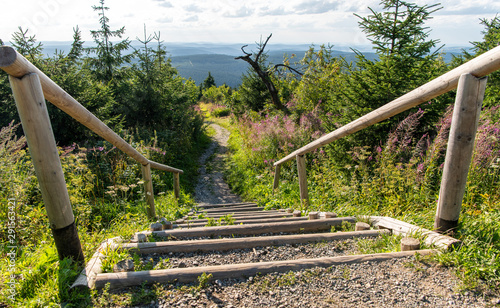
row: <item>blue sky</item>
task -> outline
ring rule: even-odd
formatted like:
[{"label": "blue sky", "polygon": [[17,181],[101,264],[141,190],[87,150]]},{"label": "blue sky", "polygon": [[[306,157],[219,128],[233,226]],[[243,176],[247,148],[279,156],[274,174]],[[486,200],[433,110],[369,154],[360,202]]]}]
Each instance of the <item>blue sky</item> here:
[{"label": "blue sky", "polygon": [[[217,0],[205,1],[183,0],[107,0],[106,4],[110,9],[108,13],[112,28],[126,26],[126,37],[132,39],[143,36],[144,23],[150,32],[160,30],[162,39],[167,42],[253,43],[273,32],[272,43],[318,44],[327,43],[352,46],[368,44],[366,38],[357,25],[358,19],[354,13],[364,16],[369,14],[368,6],[380,12],[379,0],[275,0],[271,2],[267,0]],[[0,21],[0,38],[8,42],[19,25],[27,28],[41,41],[72,41],[72,28],[79,25],[85,41],[92,41],[89,30],[98,28],[98,15],[92,9],[92,5],[98,5],[98,0],[83,0],[79,1],[63,0],[20,0],[2,2],[3,15]],[[493,19],[500,10],[500,1],[490,0],[444,0],[440,2],[444,9],[435,13],[427,25],[432,29],[431,36],[449,46],[455,45],[468,46],[470,41],[481,40],[483,27],[479,23],[480,18]],[[414,2],[420,5],[437,3],[437,1],[419,1]]]}]

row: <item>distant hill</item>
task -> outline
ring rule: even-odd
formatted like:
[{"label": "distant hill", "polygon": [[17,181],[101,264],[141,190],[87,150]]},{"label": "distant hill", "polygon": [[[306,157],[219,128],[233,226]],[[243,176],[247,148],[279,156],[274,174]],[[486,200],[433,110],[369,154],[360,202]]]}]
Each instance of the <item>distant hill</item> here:
[{"label": "distant hill", "polygon": [[[233,87],[238,87],[241,82],[241,75],[248,70],[248,64],[241,60],[235,60],[235,57],[242,55],[241,47],[245,44],[224,44],[202,43],[165,43],[165,46],[172,61],[172,65],[178,69],[180,75],[185,78],[192,78],[198,84],[204,81],[210,71],[218,86],[224,84]],[[303,58],[305,52],[309,49],[310,45],[304,44],[269,44],[267,47],[269,58],[269,62],[275,64],[282,63],[284,54],[290,55],[295,54],[295,60],[297,61]],[[71,42],[47,42],[42,42],[44,49],[44,54],[51,56],[57,51],[61,52],[68,53],[71,47]],[[347,46],[340,44],[334,46],[334,56],[344,57],[347,62],[356,62],[355,53]],[[441,51],[445,53],[444,58],[447,62],[451,60],[453,55],[459,54],[468,47],[453,46],[451,47],[446,47]],[[354,48],[361,51],[368,59],[376,59],[375,53],[371,52],[371,46],[355,46]],[[255,48],[255,44],[250,44],[245,50],[251,53]],[[137,49],[142,46],[136,41],[132,41],[132,46]],[[92,46],[92,43],[86,43],[85,47]],[[319,48],[319,44],[315,47]]]}]

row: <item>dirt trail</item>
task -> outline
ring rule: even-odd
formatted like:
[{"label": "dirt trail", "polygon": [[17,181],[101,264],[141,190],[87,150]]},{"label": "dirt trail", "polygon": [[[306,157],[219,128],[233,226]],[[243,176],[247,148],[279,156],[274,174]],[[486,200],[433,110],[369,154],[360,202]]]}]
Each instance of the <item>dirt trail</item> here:
[{"label": "dirt trail", "polygon": [[241,198],[232,192],[228,185],[224,180],[222,169],[223,171],[224,158],[227,151],[227,143],[229,138],[230,132],[226,129],[216,124],[210,122],[209,126],[215,130],[215,134],[209,147],[200,157],[199,162],[201,166],[199,170],[200,175],[195,190],[195,201],[200,204],[206,204],[229,203],[241,202]]}]

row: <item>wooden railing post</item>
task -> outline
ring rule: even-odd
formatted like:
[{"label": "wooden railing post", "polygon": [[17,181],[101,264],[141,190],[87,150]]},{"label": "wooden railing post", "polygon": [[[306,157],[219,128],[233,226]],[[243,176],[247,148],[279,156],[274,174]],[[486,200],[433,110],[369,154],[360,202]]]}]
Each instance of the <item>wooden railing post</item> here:
[{"label": "wooden railing post", "polygon": [[178,172],[174,172],[173,175],[173,183],[174,195],[176,199],[179,199],[180,197],[180,183],[179,174]]},{"label": "wooden railing post", "polygon": [[76,226],[75,221],[59,156],[39,78],[37,74],[32,73],[19,78],[8,76],[12,88],[16,104],[26,138],[40,188],[43,200],[60,260],[68,256],[78,262],[84,262],[84,257]]},{"label": "wooden railing post", "polygon": [[301,203],[305,206],[307,207],[309,203],[308,193],[307,182],[306,168],[305,159],[304,155],[297,155],[296,158],[297,163],[298,175],[300,194]]},{"label": "wooden railing post", "polygon": [[150,163],[145,165],[141,165],[144,184],[144,189],[147,206],[147,212],[148,218],[153,219],[156,217],[153,188],[151,172],[151,167]]},{"label": "wooden railing post", "polygon": [[449,137],[440,190],[434,227],[437,231],[442,232],[452,231],[457,227],[467,180],[467,176],[472,157],[475,137],[477,129],[482,102],[484,96],[487,78],[477,78],[470,74],[462,74],[459,80]]},{"label": "wooden railing post", "polygon": [[280,180],[280,173],[281,165],[276,165],[275,168],[274,180],[273,185],[273,194],[275,190],[278,189]]}]

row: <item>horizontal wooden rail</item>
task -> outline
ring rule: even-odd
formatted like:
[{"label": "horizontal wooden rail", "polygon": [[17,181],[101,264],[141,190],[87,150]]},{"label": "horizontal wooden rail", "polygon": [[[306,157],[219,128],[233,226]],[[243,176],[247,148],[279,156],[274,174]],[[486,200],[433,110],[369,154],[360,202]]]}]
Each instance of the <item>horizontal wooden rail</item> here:
[{"label": "horizontal wooden rail", "polygon": [[12,76],[19,78],[31,73],[36,73],[39,77],[43,92],[45,98],[57,107],[88,128],[109,142],[144,166],[150,164],[152,168],[175,173],[183,173],[182,170],[158,163],[150,161],[106,125],[54,82],[14,49],[9,46],[0,46],[0,68]]},{"label": "horizontal wooden rail", "polygon": [[406,94],[336,130],[325,135],[293,152],[275,163],[274,167],[294,159],[298,156],[303,155],[332,142],[352,134],[358,131],[389,118],[393,116],[434,98],[456,88],[461,75],[467,73],[479,78],[487,75],[495,71],[500,69],[500,46],[499,46],[450,71],[418,88]]}]

